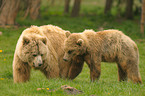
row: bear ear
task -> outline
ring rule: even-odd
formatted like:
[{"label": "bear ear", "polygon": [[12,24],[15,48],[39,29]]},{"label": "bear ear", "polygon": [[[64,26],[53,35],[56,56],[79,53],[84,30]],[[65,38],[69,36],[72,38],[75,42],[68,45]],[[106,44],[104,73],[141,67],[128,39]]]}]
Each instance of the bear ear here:
[{"label": "bear ear", "polygon": [[24,36],[23,39],[23,45],[27,45],[30,41],[30,39],[28,37]]},{"label": "bear ear", "polygon": [[66,33],[65,33],[67,38],[71,35],[70,31],[66,31]]},{"label": "bear ear", "polygon": [[77,42],[77,45],[81,46],[84,41],[81,39],[80,38]]},{"label": "bear ear", "polygon": [[46,45],[47,41],[48,40],[44,37],[41,39],[44,44]]}]

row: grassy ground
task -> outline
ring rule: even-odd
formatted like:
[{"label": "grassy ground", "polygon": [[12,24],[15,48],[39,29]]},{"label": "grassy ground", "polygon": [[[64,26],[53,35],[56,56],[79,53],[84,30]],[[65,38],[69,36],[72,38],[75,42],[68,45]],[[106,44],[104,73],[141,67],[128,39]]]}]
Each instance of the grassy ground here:
[{"label": "grassy ground", "polygon": [[[57,3],[55,6],[51,6],[48,10],[45,9],[45,2],[43,2],[44,6],[44,7],[41,8],[41,14],[42,12],[41,18],[35,21],[30,20],[29,18],[25,20],[23,20],[20,13],[16,21],[20,25],[19,27],[1,28],[0,29],[3,33],[3,34],[0,38],[0,95],[3,96],[47,96],[51,95],[56,96],[63,96],[70,95],[60,89],[61,84],[62,85],[69,85],[83,91],[83,93],[79,94],[76,95],[81,96],[88,96],[92,95],[101,96],[109,96],[107,95],[114,96],[145,96],[145,84],[144,86],[145,78],[145,43],[145,39],[139,34],[140,30],[139,24],[140,20],[140,17],[136,16],[134,20],[127,20],[113,16],[106,16],[102,14],[103,12],[98,10],[103,10],[103,8],[95,6],[93,0],[89,4],[88,0],[84,0],[81,12],[81,16],[76,18],[72,18],[68,16],[64,16],[62,15],[63,9],[62,5],[58,6]],[[102,63],[102,71],[100,80],[97,82],[91,83],[90,81],[89,74],[89,70],[86,64],[85,65],[82,72],[77,78],[72,81],[67,80],[63,80],[59,78],[57,79],[49,79],[51,80],[46,79],[44,75],[40,72],[38,71],[32,70],[31,74],[31,78],[29,82],[20,84],[14,84],[13,82],[12,71],[12,62],[16,44],[19,37],[21,33],[25,28],[30,26],[31,25],[44,25],[46,24],[53,24],[61,27],[66,30],[70,30],[72,32],[81,32],[85,29],[95,29],[93,30],[97,31],[100,29],[118,29],[122,31],[127,35],[131,37],[137,44],[139,49],[140,55],[140,65],[139,65],[142,78],[143,84],[139,85],[140,84],[134,84],[131,82],[118,82],[117,79],[117,68],[116,64],[114,64]],[[37,91],[37,88],[45,88],[45,89],[46,90]],[[50,92],[46,89],[47,87],[51,90],[55,90],[56,91]],[[93,5],[89,8],[88,5]]]}]

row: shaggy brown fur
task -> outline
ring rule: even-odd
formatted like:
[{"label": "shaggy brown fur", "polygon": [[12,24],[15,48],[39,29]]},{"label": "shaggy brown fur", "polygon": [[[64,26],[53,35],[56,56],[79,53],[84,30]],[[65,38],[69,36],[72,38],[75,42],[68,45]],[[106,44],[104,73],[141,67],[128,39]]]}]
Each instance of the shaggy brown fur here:
[{"label": "shaggy brown fur", "polygon": [[[51,42],[52,46],[57,54],[58,58],[58,62],[59,68],[60,69],[59,74],[61,78],[66,78],[73,79],[82,71],[80,70],[81,68],[83,65],[83,60],[79,58],[83,58],[79,56],[73,58],[70,62],[66,62],[63,60],[64,52],[64,42],[67,38],[65,33],[69,32],[67,31],[65,31],[60,28],[56,26],[48,25],[43,25],[45,26],[40,26],[40,29],[43,30],[44,34],[46,35],[50,42]],[[75,68],[75,70],[69,72],[69,68],[71,68],[71,69],[75,67],[76,65],[77,64],[82,65],[82,66],[79,66]]]},{"label": "shaggy brown fur", "polygon": [[69,61],[75,56],[82,56],[84,60],[88,65],[90,69],[90,77],[93,82],[96,78],[99,79],[101,72],[101,63],[102,61],[107,62],[116,62],[118,67],[118,77],[119,81],[130,79],[131,80],[135,83],[142,83],[142,82],[139,71],[139,55],[137,46],[134,41],[129,38],[128,36],[124,35],[121,31],[115,30],[106,30],[98,32],[94,32],[93,30],[86,30],[82,33],[73,33],[69,35],[67,34],[68,38],[65,42],[65,52],[64,59],[65,61]]},{"label": "shaggy brown fur", "polygon": [[[61,77],[67,78],[68,77],[68,73],[70,73],[72,72],[69,72],[69,68],[74,64],[76,63],[72,63],[77,61],[77,59],[74,59],[74,61],[67,62],[63,61],[64,49],[64,41],[66,38],[65,33],[66,31],[56,26],[50,25],[47,25],[43,26],[39,26],[41,27],[33,26],[24,30],[17,43],[17,45],[15,51],[13,63],[13,75],[14,81],[15,83],[20,82],[25,82],[29,80],[30,76],[30,71],[32,67],[41,71],[42,71],[47,78],[55,78],[60,76]],[[76,73],[75,78],[78,74],[80,73]],[[78,66],[77,68],[80,70],[80,69]],[[72,76],[74,77],[74,73]],[[69,76],[70,78],[72,77],[70,76]]]}]

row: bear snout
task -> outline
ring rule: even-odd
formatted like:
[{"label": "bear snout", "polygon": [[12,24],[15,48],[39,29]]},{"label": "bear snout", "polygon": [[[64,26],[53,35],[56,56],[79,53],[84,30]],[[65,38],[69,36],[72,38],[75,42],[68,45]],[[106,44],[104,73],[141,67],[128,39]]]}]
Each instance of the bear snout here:
[{"label": "bear snout", "polygon": [[33,66],[36,67],[41,67],[43,64],[42,58],[39,54],[38,56],[36,56],[33,62]]},{"label": "bear snout", "polygon": [[69,61],[67,59],[63,58],[64,61]]},{"label": "bear snout", "polygon": [[65,52],[63,59],[65,61],[70,61],[70,56],[66,53]]},{"label": "bear snout", "polygon": [[38,66],[40,67],[42,64],[43,63],[39,63]]},{"label": "bear snout", "polygon": [[39,58],[38,63],[39,68],[42,64],[43,65],[42,59],[40,59]]}]

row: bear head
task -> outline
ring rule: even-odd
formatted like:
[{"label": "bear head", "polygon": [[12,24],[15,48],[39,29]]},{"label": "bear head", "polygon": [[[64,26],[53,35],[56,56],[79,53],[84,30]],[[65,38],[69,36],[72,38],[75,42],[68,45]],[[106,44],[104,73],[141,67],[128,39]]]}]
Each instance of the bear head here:
[{"label": "bear head", "polygon": [[63,59],[65,61],[69,61],[73,59],[75,57],[79,55],[81,55],[85,54],[87,46],[86,45],[85,40],[82,35],[81,33],[73,33],[71,34],[70,32],[66,32],[66,36],[67,38],[64,43],[64,49],[65,53]]},{"label": "bear head", "polygon": [[26,62],[32,67],[33,67],[37,68],[42,67],[40,66],[44,64],[44,60],[46,59],[48,54],[47,39],[46,37],[35,34],[28,36],[27,35],[22,37],[22,42],[20,46],[21,46],[19,51],[18,54],[19,58],[24,62]]}]

